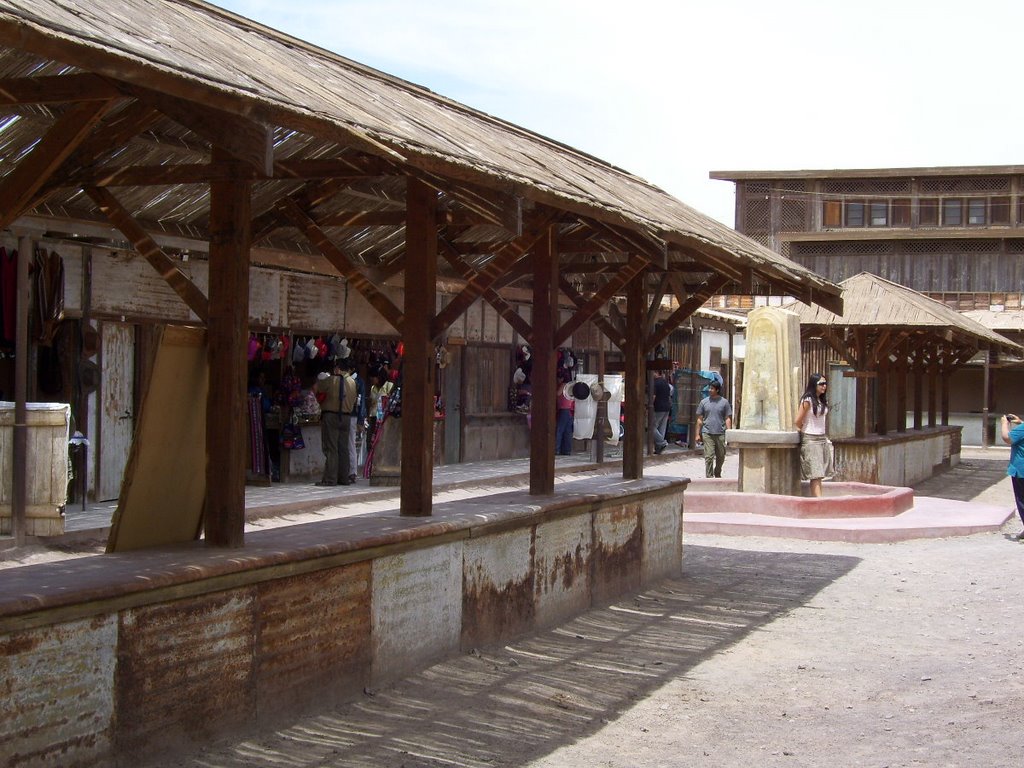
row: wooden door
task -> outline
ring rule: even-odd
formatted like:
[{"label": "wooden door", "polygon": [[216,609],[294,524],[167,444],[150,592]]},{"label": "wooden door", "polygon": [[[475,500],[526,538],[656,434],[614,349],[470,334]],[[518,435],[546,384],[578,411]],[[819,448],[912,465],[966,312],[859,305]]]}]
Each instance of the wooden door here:
[{"label": "wooden door", "polygon": [[131,445],[134,429],[135,347],[134,326],[125,323],[105,322],[101,326],[101,367],[99,423],[99,448],[96,457],[98,480],[96,487],[96,501],[117,500],[121,484]]}]

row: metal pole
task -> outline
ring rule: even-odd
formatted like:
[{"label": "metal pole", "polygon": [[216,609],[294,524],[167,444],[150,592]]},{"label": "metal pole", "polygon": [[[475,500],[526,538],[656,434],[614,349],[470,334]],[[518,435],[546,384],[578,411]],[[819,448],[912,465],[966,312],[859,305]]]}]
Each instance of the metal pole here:
[{"label": "metal pole", "polygon": [[15,409],[13,430],[12,495],[12,533],[17,547],[24,546],[26,538],[27,474],[27,419],[28,337],[30,310],[29,277],[29,262],[34,252],[32,239],[26,235],[19,236],[17,271],[15,371]]}]

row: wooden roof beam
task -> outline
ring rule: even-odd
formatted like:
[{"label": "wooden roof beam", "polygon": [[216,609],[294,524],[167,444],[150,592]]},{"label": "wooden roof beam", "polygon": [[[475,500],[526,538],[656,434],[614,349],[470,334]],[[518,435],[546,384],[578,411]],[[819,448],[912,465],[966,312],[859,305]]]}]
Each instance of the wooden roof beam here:
[{"label": "wooden roof beam", "polygon": [[[483,291],[482,296],[518,334],[532,344],[533,331],[531,325],[506,301],[491,287]],[[442,257],[452,266],[456,273],[470,283],[477,278],[478,273],[465,264],[458,254],[444,238],[439,238],[439,247]]]},{"label": "wooden roof beam", "polygon": [[314,220],[291,199],[286,197],[281,199],[279,204],[282,214],[290,219],[293,223],[346,279],[382,316],[396,331],[401,332],[403,317],[403,312],[397,307],[363,275],[341,249],[332,242]]},{"label": "wooden roof beam", "polygon": [[[625,346],[626,340],[624,325],[621,315],[616,314],[613,319],[602,315],[598,312],[591,317],[591,321],[602,331],[612,344],[621,349]],[[572,285],[563,275],[559,277],[559,286],[561,290],[579,309],[583,309],[588,302]]]},{"label": "wooden roof beam", "polygon": [[146,232],[108,190],[94,187],[87,187],[83,191],[96,202],[100,209],[113,225],[119,229],[138,251],[199,318],[205,324],[208,318],[208,299],[202,292],[177,266],[160,248]]},{"label": "wooden roof beam", "polygon": [[250,169],[256,176],[269,177],[273,175],[274,162],[273,131],[269,126],[237,115],[194,102],[190,102],[136,86],[126,86],[126,90],[142,102],[152,106],[171,119],[206,140],[213,146],[219,147]]},{"label": "wooden roof beam", "polygon": [[562,346],[572,334],[576,330],[598,313],[601,307],[605,304],[619,291],[639,275],[645,271],[650,262],[644,255],[637,254],[626,264],[582,306],[577,308],[576,313],[555,332],[554,347]]},{"label": "wooden roof beam", "polygon": [[728,282],[728,278],[717,274],[711,276],[695,291],[684,301],[680,301],[680,306],[667,317],[660,329],[650,334],[645,341],[645,351],[654,348],[668,337],[685,319],[689,317]]},{"label": "wooden roof beam", "polygon": [[53,125],[47,133],[4,179],[0,180],[0,229],[4,229],[26,211],[44,185],[99,123],[106,112],[114,105],[115,100],[84,102],[68,109]]},{"label": "wooden roof beam", "polygon": [[0,106],[10,106],[36,104],[54,104],[70,102],[103,101],[119,98],[122,94],[114,84],[99,75],[85,73],[50,76],[42,76],[0,79]]},{"label": "wooden roof beam", "polygon": [[531,223],[529,231],[509,242],[504,249],[486,264],[484,268],[476,273],[476,278],[470,281],[462,291],[450,301],[434,319],[431,326],[431,338],[437,338],[482,295],[485,290],[493,288],[495,283],[517,262],[523,259],[538,240],[543,237],[546,229],[556,217],[556,211],[548,209],[537,221]]}]

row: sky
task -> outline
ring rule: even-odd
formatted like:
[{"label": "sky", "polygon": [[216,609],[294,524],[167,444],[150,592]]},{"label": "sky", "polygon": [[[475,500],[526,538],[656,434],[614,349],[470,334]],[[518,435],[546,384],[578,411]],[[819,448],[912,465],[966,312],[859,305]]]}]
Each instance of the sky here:
[{"label": "sky", "polygon": [[686,203],[732,227],[734,220],[734,184],[707,178],[712,170],[768,170],[1018,164],[1024,161],[1019,149],[1024,103],[1016,90],[1022,78],[1019,33],[1024,26],[1024,4],[1017,0],[773,0],[432,0],[213,0],[220,6],[583,151],[646,179]]}]

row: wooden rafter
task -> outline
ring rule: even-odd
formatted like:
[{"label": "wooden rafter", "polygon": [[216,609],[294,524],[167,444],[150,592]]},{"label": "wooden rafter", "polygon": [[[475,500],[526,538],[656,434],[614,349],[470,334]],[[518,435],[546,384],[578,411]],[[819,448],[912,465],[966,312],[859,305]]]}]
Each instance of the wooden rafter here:
[{"label": "wooden rafter", "polygon": [[18,165],[0,183],[0,229],[6,228],[25,211],[35,198],[38,192],[52,175],[89,134],[115,102],[111,100],[84,102],[68,109],[54,124],[47,133]]},{"label": "wooden rafter", "polygon": [[44,76],[0,79],[0,106],[11,106],[33,104],[53,104],[70,102],[103,101],[118,98],[121,94],[117,87],[106,79],[94,74],[83,73],[54,76]]},{"label": "wooden rafter", "polygon": [[681,322],[691,315],[728,282],[728,278],[721,275],[713,275],[707,279],[703,285],[691,294],[685,301],[681,302],[679,307],[668,316],[659,330],[650,334],[645,343],[645,351],[654,348],[663,341],[678,327]]},{"label": "wooden rafter", "polygon": [[159,247],[146,232],[107,189],[88,187],[84,191],[96,202],[100,209],[113,225],[118,228],[140,253],[199,318],[205,323],[208,317],[208,299],[202,292]]},{"label": "wooden rafter", "polygon": [[[516,332],[528,342],[532,344],[532,327],[518,312],[493,289],[489,288],[483,292],[482,296]],[[441,256],[453,267],[457,273],[467,281],[471,281],[476,278],[477,272],[471,269],[459,256],[445,239],[439,239],[439,247]]]},{"label": "wooden rafter", "polygon": [[[620,321],[619,326],[603,315],[597,313],[590,319],[604,334],[612,344],[621,349],[625,344],[626,338],[625,333],[621,326],[621,318],[617,317]],[[560,290],[581,310],[586,306],[587,301],[572,285],[564,276],[560,276],[559,281]]]},{"label": "wooden rafter", "polygon": [[636,255],[625,265],[582,306],[578,308],[572,317],[558,329],[555,335],[555,347],[560,346],[566,342],[573,332],[597,314],[602,306],[606,304],[614,295],[646,269],[650,262],[644,255]]},{"label": "wooden rafter", "polygon": [[654,327],[655,322],[661,309],[661,303],[668,287],[668,278],[667,273],[662,273],[654,292],[650,298],[648,310],[645,322],[645,335],[650,334]]},{"label": "wooden rafter", "polygon": [[483,291],[494,287],[495,283],[518,261],[523,259],[539,238],[545,234],[547,226],[552,222],[556,215],[554,211],[547,210],[530,228],[529,232],[508,242],[504,248],[490,260],[484,268],[476,273],[476,278],[468,283],[435,318],[431,326],[431,338],[438,337],[482,295]]},{"label": "wooden rafter", "polygon": [[332,242],[314,220],[291,199],[286,197],[281,199],[278,203],[283,214],[289,218],[292,222],[338,271],[382,316],[397,331],[402,331],[403,312],[359,271],[354,264],[338,246]]},{"label": "wooden rafter", "polygon": [[195,133],[215,146],[222,148],[232,157],[242,162],[258,176],[272,176],[274,167],[273,132],[269,126],[213,107],[183,100],[143,88],[130,87],[129,91],[142,102],[154,107],[171,119]]}]

